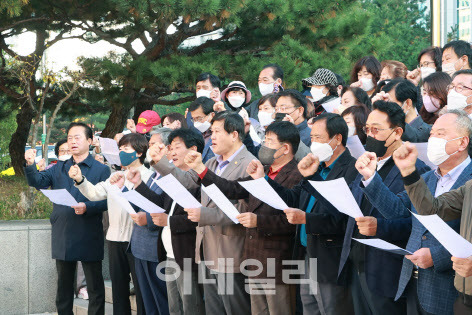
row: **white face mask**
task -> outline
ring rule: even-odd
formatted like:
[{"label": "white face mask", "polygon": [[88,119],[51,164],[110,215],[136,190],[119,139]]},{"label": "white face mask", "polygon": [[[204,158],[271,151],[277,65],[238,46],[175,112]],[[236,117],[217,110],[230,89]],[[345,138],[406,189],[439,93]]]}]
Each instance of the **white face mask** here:
[{"label": "white face mask", "polygon": [[[461,59],[459,59],[455,62],[447,63],[443,63],[442,66],[442,71],[446,73],[450,76],[452,77],[452,75],[456,72],[455,68],[455,64]],[[462,70],[462,67],[461,68]]]},{"label": "white face mask", "polygon": [[63,161],[69,160],[72,156],[67,154],[65,155],[60,156],[59,155],[58,160]]},{"label": "white face mask", "polygon": [[372,79],[370,78],[361,78],[360,80],[362,84],[361,83],[361,87],[365,92],[370,91],[374,88],[374,84]]},{"label": "white face mask", "polygon": [[472,103],[467,103],[467,101],[468,97],[459,93],[453,89],[448,93],[447,98],[447,109],[449,110],[458,109],[456,110],[461,110],[470,105],[472,105]]},{"label": "white face mask", "polygon": [[274,83],[270,83],[266,84],[264,83],[259,83],[259,90],[262,96],[264,96],[268,94],[273,93],[274,87]]},{"label": "white face mask", "polygon": [[348,137],[354,136],[356,132],[356,127],[354,126],[348,126]]},{"label": "white face mask", "polygon": [[202,133],[203,133],[208,130],[211,126],[211,123],[207,121],[203,122],[194,122],[194,127]]},{"label": "white face mask", "polygon": [[212,91],[211,90],[207,90],[201,89],[200,90],[196,92],[196,96],[197,98],[202,97],[212,98],[210,96]]},{"label": "white face mask", "polygon": [[262,126],[264,127],[270,125],[274,120],[272,117],[273,113],[265,112],[259,112],[258,114],[258,118],[261,125]]},{"label": "white face mask", "polygon": [[229,98],[228,96],[228,101],[233,107],[237,108],[241,107],[244,103],[245,101],[245,97],[237,96],[230,96]]},{"label": "white face mask", "polygon": [[323,93],[323,88],[321,88],[311,87],[310,92],[312,96],[312,97],[315,102],[320,100],[321,99],[327,95]]},{"label": "white face mask", "polygon": [[425,67],[421,67],[420,69],[421,73],[421,77],[423,81],[426,77],[427,77],[433,73],[437,72],[436,71],[435,68]]},{"label": "white face mask", "polygon": [[311,152],[316,156],[317,156],[320,162],[325,162],[329,160],[332,156],[334,154],[334,150],[332,148],[329,144],[332,140],[332,138],[328,143],[324,143],[312,142],[311,146],[310,147]]},{"label": "white face mask", "polygon": [[458,151],[455,152],[451,154],[450,155],[446,153],[446,146],[447,142],[459,139],[464,137],[459,137],[454,139],[448,140],[441,138],[434,137],[430,137],[428,141],[427,152],[427,156],[428,158],[433,164],[438,166],[448,159],[449,157],[458,152]]}]

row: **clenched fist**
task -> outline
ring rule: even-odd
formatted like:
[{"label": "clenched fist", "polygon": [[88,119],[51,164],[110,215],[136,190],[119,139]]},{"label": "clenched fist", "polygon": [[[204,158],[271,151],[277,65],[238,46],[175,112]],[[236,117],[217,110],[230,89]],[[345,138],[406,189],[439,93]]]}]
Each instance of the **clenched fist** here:
[{"label": "clenched fist", "polygon": [[188,219],[192,221],[193,222],[199,222],[200,220],[201,212],[201,208],[184,208],[184,211],[186,211],[188,215]]},{"label": "clenched fist", "polygon": [[36,154],[36,149],[28,149],[25,153],[25,159],[28,166],[33,165],[35,160]]},{"label": "clenched fist", "polygon": [[289,209],[285,209],[284,212],[286,214],[288,222],[291,224],[306,224],[306,213],[303,211],[299,209],[293,208],[287,208]]},{"label": "clenched fist", "polygon": [[409,175],[415,171],[415,166],[418,155],[417,149],[414,145],[409,142],[405,142],[404,144],[394,151],[393,155],[393,159],[396,165],[400,171],[402,176],[405,177]]},{"label": "clenched fist", "polygon": [[310,153],[302,159],[298,164],[298,169],[302,176],[307,177],[311,176],[316,173],[319,167],[320,163],[318,157],[313,155],[314,154]]},{"label": "clenched fist", "polygon": [[248,164],[246,172],[254,179],[258,179],[261,178],[265,176],[264,169],[262,163],[258,160],[254,159]]},{"label": "clenched fist", "polygon": [[131,131],[132,133],[136,133],[136,127],[135,123],[133,119],[128,119],[127,122],[127,129]]},{"label": "clenched fist", "polygon": [[110,178],[110,184],[115,185],[119,188],[120,188],[121,190],[124,185],[125,180],[125,176],[123,172],[115,172]]},{"label": "clenched fist", "polygon": [[136,169],[130,169],[127,174],[126,178],[135,185],[133,186],[136,187],[140,185],[142,181],[140,172]]},{"label": "clenched fist", "polygon": [[359,233],[366,236],[375,236],[377,231],[377,220],[375,217],[369,216],[365,216],[367,217],[359,217],[355,219],[359,230]]},{"label": "clenched fist", "polygon": [[355,164],[355,166],[358,171],[364,178],[364,180],[368,180],[370,178],[375,174],[377,166],[377,157],[375,153],[371,152],[365,152],[365,153],[361,155],[358,159]]},{"label": "clenched fist", "polygon": [[196,151],[191,151],[185,156],[184,161],[188,166],[199,174],[201,174],[206,168],[202,161],[202,154]]},{"label": "clenched fist", "polygon": [[244,212],[246,213],[242,213],[236,216],[236,218],[244,227],[249,228],[253,228],[257,227],[257,215],[251,212]]},{"label": "clenched fist", "polygon": [[155,225],[163,227],[167,226],[168,220],[168,215],[165,213],[151,213],[152,220]]},{"label": "clenched fist", "polygon": [[72,165],[69,171],[69,177],[78,182],[82,181],[82,174],[79,166],[77,165]]},{"label": "clenched fist", "polygon": [[150,147],[148,151],[150,156],[154,163],[158,163],[162,158],[163,156],[167,154],[167,149],[165,145],[161,143],[156,143]]}]

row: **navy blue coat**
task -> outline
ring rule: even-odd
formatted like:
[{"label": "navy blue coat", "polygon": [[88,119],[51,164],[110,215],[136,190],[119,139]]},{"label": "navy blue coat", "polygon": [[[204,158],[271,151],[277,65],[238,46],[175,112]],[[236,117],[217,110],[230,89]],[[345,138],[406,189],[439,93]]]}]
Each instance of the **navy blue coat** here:
[{"label": "navy blue coat", "polygon": [[[86,212],[82,215],[77,215],[71,207],[54,204],[52,213],[50,219],[52,226],[52,258],[67,261],[98,261],[103,260],[104,252],[104,240],[102,220],[102,213],[107,210],[107,205],[106,200],[95,202],[90,201],[80,193],[80,191],[74,186],[74,182],[68,175],[69,170],[73,163],[73,158],[66,161],[58,161],[56,165],[44,171],[39,172],[34,164],[25,168],[28,185],[38,189],[51,187],[51,189],[67,189],[78,202],[84,202],[86,206]],[[106,166],[97,161],[90,155],[84,161],[78,164],[83,175],[93,184],[106,180],[110,175],[110,169]]]},{"label": "navy blue coat", "polygon": [[[369,246],[365,246],[365,271],[367,284],[371,292],[377,295],[391,298],[395,297],[397,291],[403,257],[399,255],[380,250]],[[372,205],[367,214],[377,218],[377,233],[375,238],[380,238],[403,248],[405,247],[411,231],[411,217],[388,220]],[[343,270],[346,266],[350,253],[353,234],[356,226],[355,219],[349,216],[341,257],[338,274],[341,275]],[[396,194],[404,190],[402,177],[397,167],[394,165],[386,177],[384,181],[389,190]],[[364,198],[364,192],[361,185],[362,175],[358,175],[356,179],[352,184],[351,191],[359,206]],[[418,159],[416,166],[417,170],[421,173],[427,172],[430,168]]]}]

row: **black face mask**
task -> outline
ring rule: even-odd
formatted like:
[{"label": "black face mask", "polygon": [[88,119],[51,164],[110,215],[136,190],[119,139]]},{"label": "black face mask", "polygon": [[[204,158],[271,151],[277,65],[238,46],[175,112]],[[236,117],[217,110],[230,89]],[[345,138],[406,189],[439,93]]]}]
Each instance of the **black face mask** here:
[{"label": "black face mask", "polygon": [[393,142],[388,146],[387,147],[385,146],[386,142],[390,136],[394,131],[383,141],[379,140],[378,140],[370,136],[368,136],[366,141],[365,148],[366,151],[375,153],[377,157],[383,157],[386,153],[388,148]]}]

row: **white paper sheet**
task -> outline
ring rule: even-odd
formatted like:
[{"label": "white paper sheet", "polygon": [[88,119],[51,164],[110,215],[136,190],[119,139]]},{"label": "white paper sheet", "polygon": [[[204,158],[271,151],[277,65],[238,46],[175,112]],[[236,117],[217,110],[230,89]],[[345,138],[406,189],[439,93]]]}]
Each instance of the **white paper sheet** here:
[{"label": "white paper sheet", "polygon": [[110,164],[118,165],[121,166],[121,162],[119,156],[119,149],[117,144],[115,140],[109,138],[105,138],[99,137],[99,139],[101,151],[103,155]]},{"label": "white paper sheet", "polygon": [[214,200],[213,201],[218,207],[221,210],[236,224],[239,224],[239,221],[235,217],[240,214],[239,212],[225,195],[221,191],[215,184],[211,185],[206,187],[202,184],[201,187],[202,191],[206,193],[210,199]]},{"label": "white paper sheet", "polygon": [[419,215],[412,212],[412,213],[429,231],[453,256],[460,258],[467,258],[472,255],[472,244],[465,239],[459,234],[455,231],[445,222],[437,215]]},{"label": "white paper sheet", "polygon": [[346,146],[349,150],[352,156],[357,159],[364,153],[365,153],[365,149],[360,140],[358,136],[359,135],[353,135],[355,136],[348,137],[347,141]]},{"label": "white paper sheet", "polygon": [[171,174],[169,174],[155,181],[156,184],[167,194],[183,208],[199,208],[203,206],[199,202],[178,180]]},{"label": "white paper sheet", "polygon": [[137,213],[134,209],[130,203],[125,197],[118,188],[114,191],[109,191],[108,196],[108,198],[113,198],[117,203],[121,205],[124,210],[125,210],[130,214],[135,214]]},{"label": "white paper sheet", "polygon": [[359,239],[353,238],[353,240],[355,240],[366,245],[370,246],[389,252],[402,255],[409,255],[414,254],[409,251],[405,249],[399,247],[395,245],[385,241],[377,238],[371,239]]},{"label": "white paper sheet", "polygon": [[417,148],[418,152],[418,158],[431,168],[433,170],[437,169],[437,166],[435,165],[428,159],[427,154],[427,147],[428,143],[426,142],[422,143],[411,143]]},{"label": "white paper sheet", "polygon": [[326,181],[309,181],[310,184],[327,200],[339,211],[350,216],[354,218],[363,217],[363,215],[344,178],[338,178],[338,179]]},{"label": "white paper sheet", "polygon": [[341,97],[340,99],[339,97],[332,100],[322,104],[323,108],[329,113],[331,113],[340,106],[341,102]]},{"label": "white paper sheet", "polygon": [[256,180],[244,181],[240,181],[239,184],[247,190],[251,194],[258,199],[262,201],[272,207],[276,209],[283,210],[289,208],[283,200],[264,178],[260,178]]},{"label": "white paper sheet", "polygon": [[78,205],[78,203],[72,195],[65,189],[54,189],[50,190],[44,189],[39,190],[52,202],[59,205],[68,206],[70,207]]},{"label": "white paper sheet", "polygon": [[136,191],[135,190],[131,190],[121,194],[125,199],[142,209],[149,213],[163,213],[166,211],[160,207],[149,200]]}]

